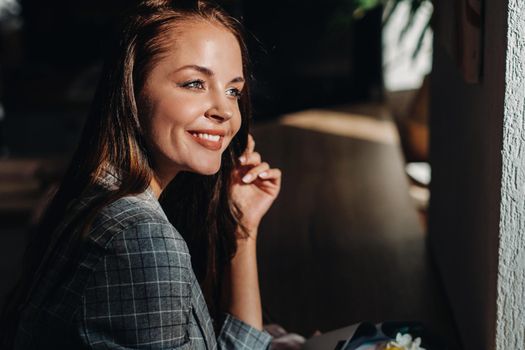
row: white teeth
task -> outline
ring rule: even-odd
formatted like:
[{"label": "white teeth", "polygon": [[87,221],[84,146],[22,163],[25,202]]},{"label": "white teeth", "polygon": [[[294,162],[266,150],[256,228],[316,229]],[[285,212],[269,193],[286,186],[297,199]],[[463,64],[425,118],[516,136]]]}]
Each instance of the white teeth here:
[{"label": "white teeth", "polygon": [[220,140],[220,136],[218,135],[212,135],[204,133],[193,133],[193,135],[198,137],[204,139],[212,141],[217,142]]}]

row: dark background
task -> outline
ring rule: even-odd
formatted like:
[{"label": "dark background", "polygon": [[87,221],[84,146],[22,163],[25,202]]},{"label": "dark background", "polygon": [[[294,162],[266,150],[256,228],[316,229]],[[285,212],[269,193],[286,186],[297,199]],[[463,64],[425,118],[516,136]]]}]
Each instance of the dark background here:
[{"label": "dark background", "polygon": [[[18,22],[23,24],[14,30],[4,23],[0,45],[0,101],[4,106],[7,115],[1,126],[3,136],[0,141],[0,146],[11,155],[27,156],[71,153],[74,148],[95,89],[106,45],[112,45],[109,39],[117,17],[131,2],[122,0],[77,2],[62,0],[47,1],[33,0],[21,0],[22,9]],[[314,1],[252,1],[231,0],[218,2],[246,26],[254,76],[252,89],[255,121],[263,121],[272,119],[286,112],[313,107],[327,106],[380,99],[382,91],[381,56],[381,9],[376,9],[358,21],[353,19],[349,2],[344,0]]]}]

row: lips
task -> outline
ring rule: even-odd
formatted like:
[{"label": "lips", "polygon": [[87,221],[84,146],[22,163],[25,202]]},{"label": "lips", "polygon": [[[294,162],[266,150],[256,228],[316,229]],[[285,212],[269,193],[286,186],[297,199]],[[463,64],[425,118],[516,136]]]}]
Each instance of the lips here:
[{"label": "lips", "polygon": [[208,129],[206,130],[190,130],[187,132],[191,135],[192,139],[202,146],[210,150],[215,151],[222,149],[222,144],[225,134],[225,132],[221,130],[212,130]]}]

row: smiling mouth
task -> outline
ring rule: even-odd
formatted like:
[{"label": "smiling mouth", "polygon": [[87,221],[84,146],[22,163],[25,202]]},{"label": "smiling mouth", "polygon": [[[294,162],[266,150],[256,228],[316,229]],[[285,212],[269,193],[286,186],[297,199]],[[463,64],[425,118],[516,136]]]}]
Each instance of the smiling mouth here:
[{"label": "smiling mouth", "polygon": [[224,138],[225,133],[221,131],[213,130],[197,130],[193,131],[187,131],[192,137],[192,139],[202,146],[210,150],[216,151],[222,149],[222,142]]}]

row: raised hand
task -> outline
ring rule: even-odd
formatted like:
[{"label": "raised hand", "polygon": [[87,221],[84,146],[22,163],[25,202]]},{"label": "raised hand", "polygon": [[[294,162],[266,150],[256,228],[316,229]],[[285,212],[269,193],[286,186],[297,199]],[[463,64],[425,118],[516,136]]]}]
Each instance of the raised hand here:
[{"label": "raised hand", "polygon": [[239,160],[240,165],[234,170],[231,191],[232,198],[242,212],[243,216],[240,223],[252,234],[256,234],[258,226],[262,218],[266,213],[279,193],[281,184],[281,171],[276,168],[271,168],[269,164],[261,160],[261,155],[254,151],[255,145],[253,137],[249,134],[247,146],[245,151]]}]

